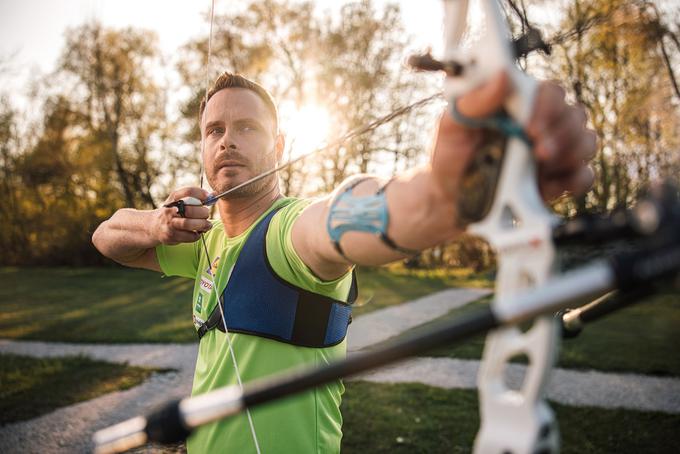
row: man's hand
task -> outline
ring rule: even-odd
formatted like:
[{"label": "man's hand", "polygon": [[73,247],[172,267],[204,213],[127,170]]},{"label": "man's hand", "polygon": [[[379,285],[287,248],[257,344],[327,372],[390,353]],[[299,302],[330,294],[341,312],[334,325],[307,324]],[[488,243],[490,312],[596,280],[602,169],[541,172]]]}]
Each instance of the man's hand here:
[{"label": "man's hand", "polygon": [[208,220],[210,212],[209,208],[204,206],[197,206],[185,205],[184,212],[184,217],[180,216],[179,211],[176,207],[164,207],[171,203],[187,197],[192,197],[204,201],[208,196],[207,191],[199,188],[186,187],[178,190],[172,193],[166,200],[161,208],[155,210],[154,223],[152,228],[160,244],[172,245],[180,243],[191,243],[197,241],[201,234],[209,230],[213,226]]},{"label": "man's hand", "polygon": [[[186,205],[184,218],[180,216],[176,207],[162,207],[152,210],[120,209],[109,219],[101,224],[94,233],[92,239],[95,246],[102,254],[123,265],[157,271],[161,271],[154,248],[160,244],[194,243],[202,233],[210,229],[212,224],[208,221],[209,211],[207,207]],[[209,194],[204,190],[199,188],[183,188],[173,192],[163,205],[188,197],[205,200]]]},{"label": "man's hand", "polygon": [[[531,118],[525,128],[528,136],[534,144],[534,151],[539,167],[539,186],[542,196],[549,201],[567,191],[575,195],[583,194],[591,187],[594,177],[593,170],[586,164],[594,157],[596,150],[596,134],[586,127],[586,115],[582,106],[573,106],[566,103],[564,90],[555,83],[543,82],[538,88]],[[445,193],[458,198],[459,183],[472,156],[484,142],[484,130],[471,129],[459,124],[449,115],[445,113],[440,121],[433,157],[432,171]],[[460,98],[457,107],[463,115],[474,118],[492,115],[500,110],[512,89],[507,76],[502,72],[486,84]]]},{"label": "man's hand", "polygon": [[[465,197],[462,187],[464,174],[473,156],[487,144],[489,139],[488,131],[470,128],[455,122],[449,113],[440,119],[431,165],[404,174],[393,179],[385,191],[389,216],[387,236],[403,249],[422,250],[452,239],[461,233],[461,215],[458,211],[459,197]],[[583,108],[566,104],[563,89],[554,83],[544,82],[538,88],[531,118],[525,129],[532,142],[539,167],[539,187],[544,198],[551,199],[567,191],[573,194],[583,194],[593,182],[593,173],[587,164],[596,152],[595,133],[586,128],[586,118]],[[297,220],[293,232],[293,243],[300,257],[319,277],[329,280],[342,275],[350,262],[374,265],[387,263],[405,256],[390,248],[373,233],[350,231],[342,235],[341,244],[347,258],[341,256],[335,248],[326,229],[319,228],[327,223],[332,196],[309,206]],[[489,82],[458,100],[458,112],[469,117],[483,117],[495,114],[501,109],[511,92],[512,87],[506,75],[500,74]],[[359,196],[374,194],[383,183],[375,180],[369,180],[354,187],[353,194]],[[346,181],[335,194],[340,193],[352,181]]]}]

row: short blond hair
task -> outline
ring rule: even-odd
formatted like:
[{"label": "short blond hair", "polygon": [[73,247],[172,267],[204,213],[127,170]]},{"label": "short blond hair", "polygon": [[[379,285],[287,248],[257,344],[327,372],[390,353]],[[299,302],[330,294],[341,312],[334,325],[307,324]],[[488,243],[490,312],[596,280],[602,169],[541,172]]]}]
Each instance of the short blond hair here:
[{"label": "short blond hair", "polygon": [[232,88],[242,88],[252,91],[260,97],[273,117],[275,126],[274,131],[278,131],[278,112],[272,95],[261,85],[239,74],[224,72],[216,79],[208,91],[207,96],[201,101],[199,109],[199,125],[207,103],[214,94],[223,89]]}]

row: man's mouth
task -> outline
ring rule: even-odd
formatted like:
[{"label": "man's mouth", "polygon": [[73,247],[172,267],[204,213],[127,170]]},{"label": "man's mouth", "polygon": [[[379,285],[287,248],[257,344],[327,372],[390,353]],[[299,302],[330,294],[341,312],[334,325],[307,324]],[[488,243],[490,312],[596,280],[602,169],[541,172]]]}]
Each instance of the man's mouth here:
[{"label": "man's mouth", "polygon": [[239,161],[227,161],[220,163],[218,167],[218,170],[223,168],[232,169],[230,168],[246,167],[244,166],[246,165]]}]

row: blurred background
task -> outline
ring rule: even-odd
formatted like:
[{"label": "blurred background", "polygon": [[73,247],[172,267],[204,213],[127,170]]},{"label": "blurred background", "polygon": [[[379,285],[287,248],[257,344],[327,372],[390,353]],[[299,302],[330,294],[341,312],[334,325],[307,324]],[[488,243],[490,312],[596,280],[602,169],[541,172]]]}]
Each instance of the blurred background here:
[{"label": "blurred background", "polygon": [[[261,0],[242,2],[216,2],[211,61],[207,68],[210,2],[68,1],[36,1],[4,0],[0,5],[0,166],[3,201],[0,205],[0,265],[77,265],[103,263],[90,244],[91,231],[119,207],[154,208],[176,187],[199,184],[200,161],[197,108],[208,81],[225,70],[246,74],[270,89],[277,100],[288,141],[287,157],[295,157],[404,105],[441,90],[441,76],[410,72],[402,62],[412,52],[441,48],[441,6],[438,1],[413,2],[363,1],[358,2]],[[581,200],[561,199],[555,209],[568,215],[589,210],[604,212],[630,204],[650,180],[678,174],[680,45],[678,34],[679,5],[675,1],[515,0],[502,2],[517,35],[530,26],[539,29],[552,51],[550,55],[537,51],[520,63],[537,77],[561,80],[572,99],[584,104],[601,141],[593,164],[598,177],[592,191]],[[426,162],[435,119],[443,105],[435,103],[410,113],[346,144],[281,171],[283,190],[291,196],[324,194],[345,178],[360,171],[389,175]],[[456,264],[452,254],[438,253],[430,259]]]},{"label": "blurred background", "polygon": [[[87,452],[91,431],[146,410],[145,384],[163,382],[176,393],[189,388],[193,364],[174,352],[159,355],[176,363],[142,362],[138,348],[194,348],[196,341],[190,315],[192,282],[116,266],[91,246],[92,231],[119,208],[153,209],[179,186],[199,186],[201,166],[197,113],[208,82],[224,71],[241,72],[268,87],[278,102],[282,129],[287,137],[286,160],[309,152],[400,107],[442,91],[442,76],[411,71],[403,64],[409,55],[431,49],[435,57],[441,49],[442,14],[440,0],[297,1],[285,0],[216,1],[209,63],[210,1],[1,0],[0,5],[0,393],[0,452]],[[516,38],[533,27],[540,31],[551,52],[538,51],[520,59],[520,66],[538,78],[560,80],[570,101],[582,103],[599,138],[597,154],[592,163],[597,178],[591,192],[578,199],[564,196],[552,203],[556,213],[568,217],[586,213],[606,214],[632,205],[652,181],[680,175],[680,3],[674,0],[501,0]],[[568,395],[582,400],[553,405],[561,423],[564,452],[680,452],[680,354],[680,300],[677,288],[669,284],[644,303],[606,317],[563,346],[557,365],[582,378],[597,370],[602,389],[585,385]],[[476,392],[422,384],[434,372],[423,370],[413,380],[400,375],[396,383],[348,382],[342,409],[345,422],[343,452],[469,452],[478,425]],[[342,144],[310,157],[279,172],[284,193],[295,197],[326,194],[347,177],[362,171],[388,176],[427,162],[435,123],[445,104],[437,100]],[[371,312],[396,307],[419,297],[462,287],[493,288],[494,254],[482,241],[464,238],[389,267],[359,269],[360,300],[353,312],[357,319]],[[463,361],[474,366],[482,355],[483,336],[429,353],[426,361],[444,368],[441,376],[455,377]],[[487,296],[442,314],[451,319],[489,302]],[[595,388],[619,393],[602,406],[589,399]],[[574,260],[606,252],[590,246],[569,253]],[[98,348],[121,348],[116,360],[102,362],[113,349],[97,355]],[[468,38],[481,34],[474,7]],[[134,393],[103,402],[115,390]],[[653,403],[640,406],[629,401],[639,395]],[[180,446],[152,452],[184,452]],[[159,402],[168,397],[160,387]]]}]

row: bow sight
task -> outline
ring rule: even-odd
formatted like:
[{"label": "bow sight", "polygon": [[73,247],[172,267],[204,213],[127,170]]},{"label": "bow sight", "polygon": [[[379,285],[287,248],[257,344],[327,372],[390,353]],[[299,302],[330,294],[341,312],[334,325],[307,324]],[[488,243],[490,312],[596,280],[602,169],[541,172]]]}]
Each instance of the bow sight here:
[{"label": "bow sight", "polygon": [[[429,51],[422,54],[411,55],[407,61],[407,65],[416,70],[425,71],[442,71],[449,77],[455,77],[463,75],[465,64],[461,62],[453,60],[445,60],[443,61],[435,59]],[[518,59],[528,56],[531,52],[540,51],[548,55],[551,55],[551,47],[544,41],[540,32],[538,29],[532,27],[519,37],[513,40],[512,44],[514,51],[515,58]]]}]

